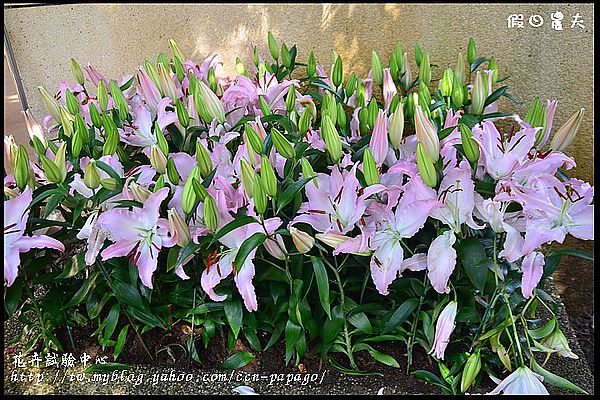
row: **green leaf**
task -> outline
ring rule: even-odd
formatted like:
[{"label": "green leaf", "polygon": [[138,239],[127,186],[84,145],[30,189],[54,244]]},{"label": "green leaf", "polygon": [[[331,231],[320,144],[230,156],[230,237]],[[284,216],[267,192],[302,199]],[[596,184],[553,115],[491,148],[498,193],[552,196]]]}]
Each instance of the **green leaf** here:
[{"label": "green leaf", "polygon": [[105,364],[96,364],[89,367],[84,370],[83,372],[87,373],[98,372],[103,372],[119,370],[126,370],[132,368],[133,368],[133,366],[128,364],[116,363],[107,363]]},{"label": "green leaf", "polygon": [[411,298],[402,303],[386,323],[384,328],[383,333],[389,332],[400,326],[413,312],[418,306],[419,300],[415,298]]},{"label": "green leaf", "polygon": [[554,318],[542,327],[528,331],[531,337],[537,340],[544,338],[553,332],[556,325],[556,319]]},{"label": "green leaf", "polygon": [[232,300],[224,303],[224,311],[228,322],[234,334],[234,336],[237,340],[239,334],[242,323],[243,317],[243,311],[242,306],[239,300]]},{"label": "green leaf", "polygon": [[387,354],[378,351],[374,349],[369,345],[365,343],[360,343],[353,347],[355,351],[367,350],[372,357],[377,361],[389,366],[396,368],[400,368],[399,363],[391,356]]},{"label": "green leaf", "polygon": [[491,261],[487,257],[484,247],[478,238],[470,237],[460,241],[459,252],[459,256],[461,259],[463,267],[470,280],[477,289],[482,293],[487,279],[488,266]]},{"label": "green leaf", "polygon": [[18,308],[20,301],[22,290],[23,285],[23,281],[21,278],[17,278],[10,287],[7,287],[5,291],[4,302],[4,306],[7,313],[10,318]]},{"label": "green leaf", "polygon": [[107,317],[105,321],[104,341],[103,350],[106,343],[110,338],[114,332],[120,315],[120,307],[119,303],[115,303],[111,308]]},{"label": "green leaf", "polygon": [[256,232],[245,240],[240,247],[234,261],[234,265],[235,269],[239,272],[249,254],[257,247],[264,242],[268,238],[265,234],[260,232]]},{"label": "green leaf", "polygon": [[85,268],[86,264],[85,263],[85,253],[82,252],[74,256],[66,263],[64,268],[61,274],[56,277],[56,279],[66,279],[70,278],[74,276],[78,273]]},{"label": "green leaf", "polygon": [[95,287],[96,280],[98,276],[98,272],[94,272],[89,278],[85,280],[83,284],[80,288],[75,294],[67,303],[63,308],[68,308],[79,304],[83,302],[87,296],[90,291]]},{"label": "green leaf", "polygon": [[241,226],[251,223],[258,222],[255,218],[248,216],[238,216],[232,221],[223,226],[214,236],[209,245],[210,246],[222,237],[228,233],[232,231]]},{"label": "green leaf", "polygon": [[448,384],[439,377],[431,372],[423,370],[417,370],[412,373],[413,376],[418,379],[435,385],[445,390],[450,390]]},{"label": "green leaf", "polygon": [[198,244],[191,240],[179,254],[177,260],[175,264],[172,268],[181,266],[185,260],[197,251],[203,247],[203,245],[202,244]]},{"label": "green leaf", "polygon": [[578,393],[589,394],[588,392],[566,379],[552,373],[542,368],[532,357],[531,362],[531,369],[544,377],[544,382],[549,383],[554,386],[565,389],[571,390]]},{"label": "green leaf", "polygon": [[117,182],[121,182],[121,177],[114,170],[111,166],[101,161],[97,160],[96,161],[96,166],[104,171],[109,174],[110,177],[114,178]]},{"label": "green leaf", "polygon": [[133,77],[129,79],[129,80],[119,87],[121,91],[124,91],[128,89],[132,84],[134,82],[135,76],[131,76]]},{"label": "green leaf", "polygon": [[127,339],[128,330],[130,326],[131,325],[125,325],[121,330],[118,336],[115,346],[113,355],[115,362],[123,349]]},{"label": "green leaf", "polygon": [[471,65],[470,68],[471,72],[475,71],[479,66],[480,65],[487,60],[485,57],[480,57],[476,59],[475,59]]},{"label": "green leaf", "polygon": [[287,187],[279,198],[278,201],[276,214],[278,214],[287,204],[291,202],[304,186],[314,178],[311,177],[309,178],[305,178],[297,181],[293,183]]},{"label": "green leaf", "polygon": [[365,333],[369,334],[373,332],[371,323],[368,318],[364,312],[360,312],[349,317],[348,322],[359,330]]},{"label": "green leaf", "polygon": [[288,363],[292,356],[292,352],[302,332],[302,329],[300,325],[296,324],[290,320],[288,320],[285,329],[285,334],[286,362],[286,366]]},{"label": "green leaf", "polygon": [[237,369],[243,367],[251,362],[255,358],[254,355],[248,352],[238,352],[227,358],[224,362],[220,364],[219,368],[224,369]]},{"label": "green leaf", "polygon": [[329,285],[329,281],[328,277],[327,272],[323,263],[319,258],[314,256],[310,256],[314,269],[320,301],[323,308],[327,314],[330,321],[331,319],[330,303],[329,292],[330,294]]},{"label": "green leaf", "polygon": [[326,320],[323,325],[322,339],[324,344],[330,343],[335,339],[342,327],[344,323],[344,315],[341,306],[337,306],[332,309],[332,320]]},{"label": "green leaf", "polygon": [[119,281],[115,281],[112,285],[112,290],[114,294],[118,299],[124,303],[140,310],[144,310],[147,309],[147,305],[144,302],[138,290],[132,285],[128,283]]},{"label": "green leaf", "polygon": [[484,107],[489,105],[490,104],[491,104],[504,94],[509,87],[507,86],[503,86],[497,89],[489,95],[484,103]]},{"label": "green leaf", "polygon": [[577,257],[593,262],[594,260],[594,255],[587,252],[575,249],[562,249],[560,250],[552,251],[552,252],[548,254],[548,256],[555,255],[567,255]]},{"label": "green leaf", "polygon": [[451,132],[457,128],[457,126],[450,126],[452,127],[445,128],[438,132],[438,138],[441,140],[445,138],[450,135]]}]

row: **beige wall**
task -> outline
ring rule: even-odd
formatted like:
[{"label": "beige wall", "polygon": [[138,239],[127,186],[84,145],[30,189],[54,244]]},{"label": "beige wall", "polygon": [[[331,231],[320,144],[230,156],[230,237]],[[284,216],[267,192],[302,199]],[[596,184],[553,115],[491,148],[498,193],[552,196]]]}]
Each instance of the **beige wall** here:
[{"label": "beige wall", "polygon": [[[66,5],[5,9],[5,22],[19,65],[26,90],[35,115],[44,115],[34,88],[40,84],[53,90],[61,78],[71,80],[69,61],[72,56],[82,64],[91,63],[108,76],[118,77],[130,72],[145,59],[155,59],[159,52],[168,52],[168,38],[175,38],[185,53],[198,62],[213,52],[219,52],[228,72],[233,72],[235,56],[239,56],[247,63],[251,61],[247,48],[248,42],[256,43],[266,56],[266,31],[271,30],[279,41],[299,45],[299,60],[305,60],[309,51],[314,50],[318,60],[329,63],[331,49],[336,48],[346,67],[364,75],[369,70],[371,49],[376,49],[385,61],[398,39],[408,51],[414,68],[413,46],[417,42],[430,52],[432,63],[439,66],[433,69],[433,78],[438,80],[444,67],[453,64],[457,51],[465,53],[469,36],[475,36],[479,55],[494,54],[498,61],[501,76],[509,75],[510,93],[527,104],[519,108],[504,100],[502,107],[525,114],[527,105],[536,96],[559,100],[555,123],[559,126],[582,105],[588,110],[578,136],[566,152],[576,157],[579,167],[574,175],[593,182],[593,105],[594,81],[593,58],[593,4],[492,4],[462,5],[440,4],[431,5],[387,4],[320,4],[160,5],[102,5]],[[525,14],[525,28],[508,30],[506,18],[513,13]],[[564,14],[563,32],[550,29],[550,14],[558,10]],[[540,14],[546,22],[541,28],[531,28],[526,19],[533,14]],[[586,29],[571,29],[570,20],[576,12],[581,15]]]}]

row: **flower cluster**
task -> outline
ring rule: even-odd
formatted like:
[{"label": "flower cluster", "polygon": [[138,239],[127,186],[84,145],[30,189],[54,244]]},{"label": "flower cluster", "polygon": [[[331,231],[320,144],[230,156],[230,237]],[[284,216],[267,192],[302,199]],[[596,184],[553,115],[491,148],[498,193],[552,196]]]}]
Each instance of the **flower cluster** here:
[{"label": "flower cluster", "polygon": [[[109,79],[90,64],[82,70],[73,59],[74,84],[62,81],[55,96],[39,88],[49,114],[31,137],[38,160],[30,160],[24,147],[5,137],[6,154],[14,169],[5,178],[5,283],[9,288],[21,273],[19,255],[35,247],[62,250],[81,244],[86,270],[93,271],[109,260],[123,260],[138,272],[142,292],[172,283],[176,285],[199,279],[201,289],[215,304],[233,299],[232,281],[248,312],[272,308],[277,295],[257,286],[268,274],[257,280],[257,263],[269,265],[281,281],[289,283],[289,304],[298,307],[288,321],[295,327],[309,330],[295,286],[298,280],[310,289],[302,259],[312,261],[320,306],[331,320],[327,264],[337,277],[341,304],[349,305],[351,288],[344,297],[344,268],[337,260],[355,260],[357,267],[349,274],[370,275],[363,285],[375,289],[371,296],[396,297],[404,277],[424,276],[414,300],[419,303],[413,329],[431,297],[431,314],[426,314],[436,335],[426,334],[423,346],[441,362],[456,326],[456,317],[463,307],[474,307],[472,296],[480,297],[489,309],[512,294],[522,297],[521,308],[507,311],[519,314],[537,298],[536,289],[547,272],[544,245],[563,242],[567,234],[593,241],[593,186],[578,179],[566,177],[565,171],[575,166],[575,161],[562,152],[574,137],[583,116],[583,108],[552,135],[556,101],[533,102],[526,117],[498,112],[499,99],[506,94],[495,59],[475,58],[474,42],[469,45],[468,65],[460,53],[455,67],[440,71],[442,78],[433,86],[429,53],[414,49],[419,74],[414,80],[406,52],[398,44],[385,68],[375,51],[368,76],[345,75],[341,57],[334,53],[332,69],[317,64],[312,52],[306,64],[296,63],[296,47],[279,46],[269,34],[269,49],[274,63],[260,56],[255,47],[250,71],[238,60],[235,77],[225,76],[216,54],[197,65],[171,40],[172,59],[161,53],[156,64],[147,61],[121,80]],[[39,207],[44,200],[44,221],[76,231],[64,244],[48,236],[24,236],[30,207]],[[481,368],[480,347],[472,347],[488,321],[482,320],[469,334],[471,349],[464,368],[462,391],[469,389]],[[505,327],[491,336],[493,351],[509,371],[513,369],[502,341],[517,332]],[[521,365],[496,391],[507,390],[530,373],[518,348]],[[517,389],[546,391],[537,379],[526,378],[536,383]],[[350,315],[340,309],[345,324]],[[487,70],[477,70],[487,60]]]}]

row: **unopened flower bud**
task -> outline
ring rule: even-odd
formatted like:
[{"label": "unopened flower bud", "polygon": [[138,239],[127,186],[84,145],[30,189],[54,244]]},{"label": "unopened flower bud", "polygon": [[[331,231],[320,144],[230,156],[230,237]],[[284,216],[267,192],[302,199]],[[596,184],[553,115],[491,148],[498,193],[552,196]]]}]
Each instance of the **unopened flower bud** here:
[{"label": "unopened flower bud", "polygon": [[415,57],[415,61],[418,67],[419,66],[422,64],[423,55],[422,51],[418,43],[416,43],[415,46],[414,53]]},{"label": "unopened flower bud", "polygon": [[84,119],[81,115],[82,114],[77,114],[75,118],[74,129],[75,129],[75,133],[80,135],[83,144],[88,144],[90,140],[88,128]]},{"label": "unopened flower bud", "polygon": [[434,189],[437,184],[437,177],[435,169],[434,163],[428,155],[421,142],[417,142],[417,147],[416,154],[418,170],[421,177],[426,185]]},{"label": "unopened flower bud", "polygon": [[474,40],[472,36],[469,40],[467,56],[469,64],[473,64],[476,58],[476,48]]},{"label": "unopened flower bud", "polygon": [[94,104],[95,103],[90,103],[89,106],[89,112],[91,121],[95,128],[100,128],[102,125],[102,118],[98,110]]},{"label": "unopened flower bud", "polygon": [[170,183],[174,185],[178,185],[180,177],[175,164],[172,158],[169,158],[167,161],[166,172],[167,170],[167,176],[169,180]]},{"label": "unopened flower bud", "polygon": [[261,155],[263,148],[263,141],[259,134],[256,131],[250,124],[246,123],[244,126],[244,140],[247,145],[249,145],[254,152]]},{"label": "unopened flower bud", "polygon": [[583,118],[585,109],[581,107],[581,109],[568,119],[566,123],[559,128],[557,132],[554,136],[550,144],[550,148],[556,151],[562,151],[571,143],[575,136]]},{"label": "unopened flower bud", "polygon": [[284,66],[289,69],[291,65],[291,55],[289,50],[285,43],[282,43],[281,50],[281,58],[283,66]]},{"label": "unopened flower bud", "polygon": [[308,130],[310,126],[311,113],[310,112],[309,108],[305,108],[302,112],[299,119],[298,125],[298,129],[301,135],[304,135]]},{"label": "unopened flower bud", "polygon": [[404,53],[403,56],[402,60],[401,73],[402,78],[401,79],[401,83],[407,91],[410,86],[411,86],[412,82],[412,77],[410,67],[408,61],[407,53]]},{"label": "unopened flower bud", "polygon": [[206,178],[210,174],[213,168],[212,161],[208,152],[204,145],[198,141],[196,144],[196,158],[201,176]]},{"label": "unopened flower bud", "polygon": [[345,93],[347,98],[350,98],[355,91],[356,89],[356,77],[354,73],[355,72],[352,72],[349,77],[347,83],[346,82]]},{"label": "unopened flower bud", "polygon": [[372,72],[373,80],[377,85],[381,86],[383,83],[383,69],[381,61],[377,52],[373,50],[372,53]]},{"label": "unopened flower bud", "polygon": [[439,158],[440,147],[439,138],[436,130],[432,122],[430,121],[422,110],[420,104],[415,107],[414,118],[415,132],[418,140],[422,145],[424,149],[434,164]]},{"label": "unopened flower bud", "polygon": [[477,71],[476,76],[471,95],[472,103],[472,112],[478,115],[483,112],[484,108],[485,101],[487,97],[487,79],[482,75],[480,71]]},{"label": "unopened flower bud", "polygon": [[385,111],[378,109],[378,114],[374,126],[369,146],[376,164],[380,166],[385,160],[389,151],[388,130],[388,122]]},{"label": "unopened flower bud", "polygon": [[28,183],[31,174],[30,167],[30,163],[28,153],[23,145],[19,145],[15,155],[13,159],[13,174],[18,188],[22,191]]},{"label": "unopened flower bud", "polygon": [[74,118],[64,107],[60,107],[59,110],[60,115],[61,119],[60,120],[63,130],[64,135],[67,136],[71,137],[73,133],[73,124]]},{"label": "unopened flower bud", "polygon": [[464,152],[467,158],[471,163],[476,163],[480,156],[480,150],[478,145],[473,138],[472,130],[466,125],[461,123],[459,126],[461,136],[462,146]]},{"label": "unopened flower bud", "polygon": [[419,66],[419,80],[425,84],[428,87],[431,81],[431,68],[429,58],[429,53],[426,51],[423,55],[421,62]]},{"label": "unopened flower bud", "polygon": [[379,172],[372,154],[369,148],[365,148],[363,155],[363,172],[366,184],[369,186],[377,184],[380,182]]},{"label": "unopened flower bud", "polygon": [[274,145],[278,153],[279,153],[284,157],[288,159],[294,159],[295,153],[293,146],[276,128],[272,128],[271,133],[271,138]]},{"label": "unopened flower bud", "polygon": [[107,110],[108,102],[108,90],[104,82],[105,81],[101,79],[98,83],[97,92],[97,98],[98,104],[101,110],[104,112]]},{"label": "unopened flower bud", "polygon": [[184,249],[191,240],[191,237],[188,225],[183,218],[175,208],[172,208],[167,211],[167,215],[171,231],[177,232],[178,238],[177,245]]},{"label": "unopened flower bud", "polygon": [[80,84],[80,85],[84,85],[85,81],[82,69],[81,68],[75,59],[71,58],[71,64],[73,76],[75,77],[76,82]]},{"label": "unopened flower bud", "polygon": [[287,252],[281,235],[275,235],[275,238],[270,237],[266,239],[263,245],[269,254],[276,258],[280,260],[285,260],[287,256]]},{"label": "unopened flower bud", "polygon": [[288,112],[290,112],[295,109],[296,97],[296,89],[294,85],[290,85],[286,96],[286,108]]},{"label": "unopened flower bud", "polygon": [[97,168],[95,160],[91,159],[85,169],[84,176],[84,182],[87,187],[93,190],[100,186],[100,176],[98,168]]},{"label": "unopened flower bud", "polygon": [[240,159],[241,175],[241,179],[244,190],[248,197],[253,197],[253,177],[255,174],[255,170],[245,157]]},{"label": "unopened flower bud", "polygon": [[154,65],[147,60],[144,63],[144,68],[147,75],[154,85],[159,91],[161,96],[164,96],[164,94],[161,87],[160,81],[160,77],[158,71]]},{"label": "unopened flower bud", "polygon": [[465,392],[474,382],[481,369],[482,364],[481,359],[480,352],[476,351],[470,355],[465,364],[461,380],[461,392]]},{"label": "unopened flower bud", "polygon": [[83,137],[84,133],[82,133],[79,129],[77,130],[76,130],[71,140],[71,154],[76,158],[78,158],[82,149],[83,145]]},{"label": "unopened flower bud", "polygon": [[55,157],[54,163],[57,167],[59,172],[59,177],[61,183],[66,179],[67,172],[66,157],[66,152],[67,142],[62,142],[58,148]]},{"label": "unopened flower bud", "polygon": [[304,254],[311,250],[315,243],[315,239],[307,233],[296,228],[292,226],[289,229],[294,244],[299,253]]},{"label": "unopened flower bud", "polygon": [[156,144],[151,146],[150,151],[150,163],[155,170],[160,174],[166,173],[167,159],[162,150]]},{"label": "unopened flower bud", "polygon": [[119,182],[114,178],[109,177],[109,178],[100,179],[100,185],[104,188],[108,190],[116,190],[119,186]]},{"label": "unopened flower bud", "polygon": [[186,215],[189,215],[193,209],[197,201],[197,197],[194,190],[193,183],[194,179],[198,180],[200,176],[200,171],[199,166],[195,166],[188,177],[184,185],[182,193],[182,209]]},{"label": "unopened flower bud", "polygon": [[397,90],[396,85],[393,79],[389,68],[385,68],[383,71],[383,87],[382,89],[383,93],[384,105],[384,109],[389,109],[392,100],[397,94]]},{"label": "unopened flower bud", "polygon": [[165,175],[159,175],[154,185],[152,192],[155,193],[159,190],[165,187],[166,187],[165,180]]},{"label": "unopened flower bud", "polygon": [[458,53],[457,57],[456,66],[455,64],[454,74],[462,86],[465,83],[466,75],[464,58],[462,54],[463,53]]},{"label": "unopened flower bud", "polygon": [[267,195],[273,198],[277,193],[277,179],[273,168],[267,156],[263,154],[261,157],[261,165],[260,176]]},{"label": "unopened flower bud", "polygon": [[185,58],[177,42],[173,39],[169,39],[169,45],[171,52],[173,56],[178,58],[182,61],[186,59]]},{"label": "unopened flower bud", "polygon": [[110,83],[111,95],[116,106],[118,110],[121,120],[126,120],[129,112],[127,102],[120,88],[114,80],[111,80]]},{"label": "unopened flower bud", "polygon": [[367,108],[368,108],[368,126],[372,129],[374,128],[376,120],[380,110],[377,103],[375,99],[372,98]]},{"label": "unopened flower bud", "polygon": [[72,114],[76,116],[79,112],[79,102],[69,89],[67,89],[65,93],[65,99],[68,111]]},{"label": "unopened flower bud", "polygon": [[327,91],[323,96],[322,109],[322,116],[326,115],[330,117],[334,125],[336,124],[337,120],[337,110],[336,101],[331,92]]},{"label": "unopened flower bud", "polygon": [[344,77],[344,74],[342,60],[340,56],[338,55],[335,61],[335,63],[333,67],[332,82],[336,88],[340,86],[343,81]]},{"label": "unopened flower bud", "polygon": [[244,65],[238,56],[237,58],[236,56],[236,73],[239,75],[246,75],[246,70]]},{"label": "unopened flower bud", "polygon": [[181,125],[185,128],[189,127],[190,122],[190,118],[187,110],[184,104],[181,99],[177,99],[175,106],[178,119]]},{"label": "unopened flower bud", "polygon": [[495,57],[491,57],[489,60],[488,65],[488,69],[493,71],[492,80],[492,84],[493,86],[496,82],[498,77],[498,66]]},{"label": "unopened flower bud", "polygon": [[38,90],[47,110],[52,117],[57,123],[61,121],[59,110],[59,105],[58,101],[43,88],[43,86],[38,86]]},{"label": "unopened flower bud", "polygon": [[215,201],[213,197],[209,195],[204,199],[203,216],[204,224],[211,232],[215,232],[219,225],[219,219],[220,215]]},{"label": "unopened flower bud", "polygon": [[462,107],[464,104],[464,92],[462,84],[459,79],[455,74],[454,76],[454,80],[452,90],[452,101],[454,105],[458,108]]},{"label": "unopened flower bud", "polygon": [[337,124],[341,129],[345,129],[347,125],[347,117],[344,109],[342,104],[341,103],[337,103],[337,113],[336,111]]},{"label": "unopened flower bud", "polygon": [[[350,237],[344,235],[332,233],[322,234],[318,232],[315,236],[318,240],[335,249],[338,245],[350,239]],[[354,252],[350,254],[353,254],[363,256],[367,256],[371,255],[371,250],[366,252]]]},{"label": "unopened flower bud", "polygon": [[342,154],[342,146],[341,139],[330,117],[327,114],[322,120],[321,130],[321,134],[322,138],[326,145],[327,151],[336,164],[341,158]]},{"label": "unopened flower bud", "polygon": [[444,72],[442,79],[442,86],[441,88],[443,96],[448,97],[452,95],[452,87],[454,79],[454,74],[451,68],[447,68]]},{"label": "unopened flower bud", "polygon": [[196,196],[199,201],[204,202],[204,201],[209,194],[208,193],[206,189],[196,178],[192,179],[192,185]]},{"label": "unopened flower bud", "polygon": [[252,179],[253,183],[253,199],[255,208],[259,215],[263,215],[266,210],[267,206],[267,197],[266,190],[261,180],[261,178],[258,174],[254,174]]},{"label": "unopened flower bud", "polygon": [[536,126],[536,120],[537,116],[540,112],[540,99],[541,98],[537,97],[532,102],[525,117],[524,116],[524,121],[526,122],[533,127],[538,126],[537,124]]},{"label": "unopened flower bud", "polygon": [[315,77],[317,72],[316,71],[316,61],[315,56],[313,51],[311,51],[309,55],[306,69],[308,78],[312,78]]},{"label": "unopened flower bud", "polygon": [[400,146],[402,141],[404,129],[404,102],[400,102],[396,110],[391,115],[389,119],[389,141],[393,149],[397,150]]},{"label": "unopened flower bud", "polygon": [[[316,177],[316,174],[313,169],[312,166],[308,160],[304,157],[302,157],[301,160],[301,166],[303,178],[307,178]],[[318,188],[318,184],[316,179],[312,180],[317,188]]]},{"label": "unopened flower bud", "polygon": [[268,33],[268,45],[269,51],[273,59],[277,60],[279,57],[279,49],[276,40],[270,30]]},{"label": "unopened flower bud", "polygon": [[175,84],[172,79],[171,74],[167,67],[162,63],[158,64],[159,73],[160,85],[165,96],[170,98],[173,103],[177,98],[177,92]]},{"label": "unopened flower bud", "polygon": [[135,201],[142,203],[144,203],[152,193],[149,189],[143,186],[132,180],[130,180],[128,187],[129,191]]},{"label": "unopened flower bud", "polygon": [[208,71],[207,80],[208,81],[210,90],[216,93],[217,93],[218,89],[218,84],[216,78],[215,72],[213,67],[210,67]]},{"label": "unopened flower bud", "polygon": [[253,48],[253,62],[255,66],[258,66],[259,62],[258,48],[255,45]]},{"label": "unopened flower bud", "polygon": [[389,64],[389,68],[391,77],[395,83],[399,82],[397,81],[400,70],[395,51],[390,54]]}]

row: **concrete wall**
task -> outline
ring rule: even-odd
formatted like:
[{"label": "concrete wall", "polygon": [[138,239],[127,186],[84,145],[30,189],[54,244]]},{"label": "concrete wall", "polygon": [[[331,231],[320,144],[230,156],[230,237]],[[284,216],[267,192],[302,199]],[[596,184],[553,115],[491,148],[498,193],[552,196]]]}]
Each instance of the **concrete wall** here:
[{"label": "concrete wall", "polygon": [[[299,44],[298,60],[304,60],[313,49],[319,61],[329,62],[333,47],[342,56],[346,67],[364,75],[370,67],[370,50],[375,48],[385,61],[398,39],[402,42],[414,67],[413,47],[416,42],[429,51],[432,63],[437,65],[432,74],[434,79],[439,79],[444,68],[453,64],[458,50],[465,54],[469,36],[475,37],[479,55],[496,55],[501,76],[509,75],[510,92],[525,103],[521,108],[503,99],[501,107],[524,114],[527,106],[536,95],[559,101],[555,122],[557,128],[582,105],[588,110],[579,135],[566,151],[578,161],[576,176],[593,182],[593,104],[594,82],[593,55],[593,4],[487,4],[465,5],[439,4],[429,5],[391,4],[230,4],[223,5],[193,4],[100,5],[64,5],[5,9],[5,23],[14,48],[30,103],[36,116],[42,116],[43,112],[35,87],[41,84],[50,90],[55,88],[60,79],[72,80],[69,61],[72,56],[83,65],[90,62],[107,76],[120,77],[147,59],[155,60],[160,51],[168,53],[168,38],[175,38],[185,53],[198,62],[214,52],[219,52],[228,72],[233,72],[236,55],[248,64],[252,60],[246,46],[250,42],[257,44],[264,55],[268,54],[266,46],[267,31],[271,30],[280,43]],[[507,27],[508,15],[524,13],[526,25],[521,29]],[[564,13],[563,32],[551,29],[550,14],[556,11]],[[527,21],[532,14],[541,15],[545,21],[543,26],[534,29]],[[571,19],[578,12],[586,28],[571,28]]]}]

